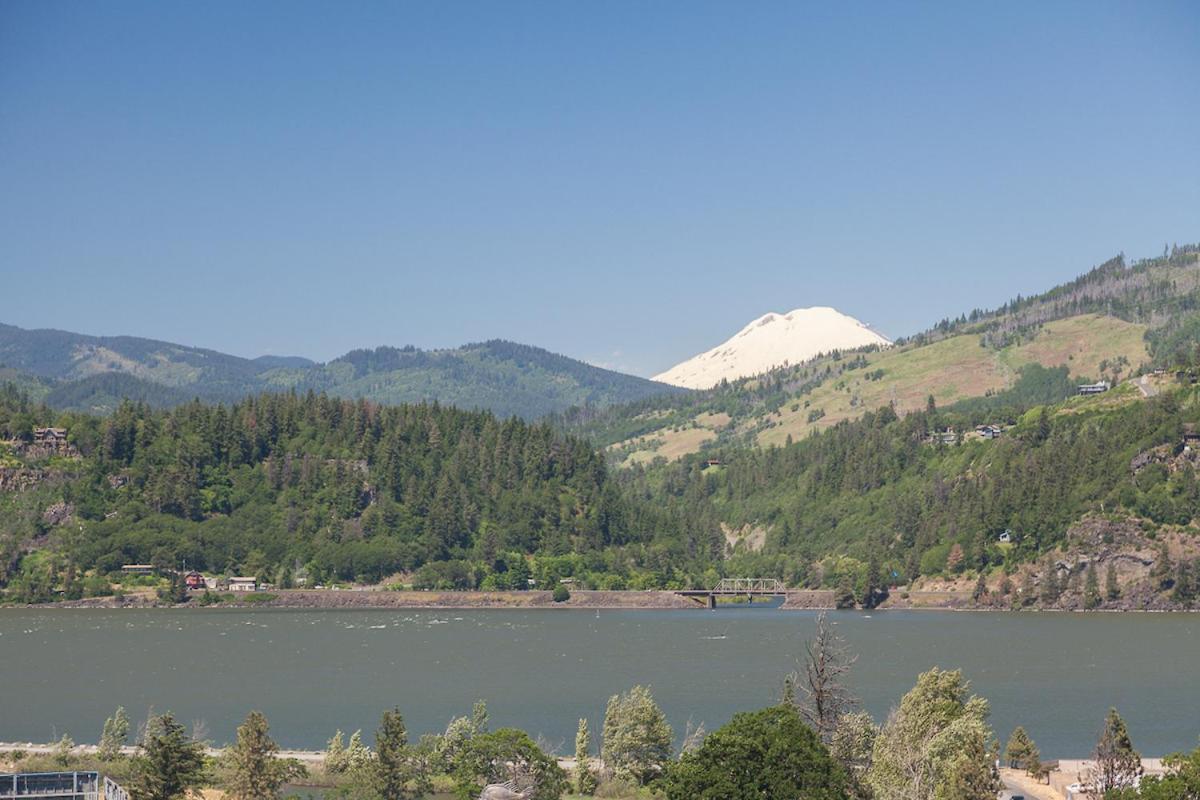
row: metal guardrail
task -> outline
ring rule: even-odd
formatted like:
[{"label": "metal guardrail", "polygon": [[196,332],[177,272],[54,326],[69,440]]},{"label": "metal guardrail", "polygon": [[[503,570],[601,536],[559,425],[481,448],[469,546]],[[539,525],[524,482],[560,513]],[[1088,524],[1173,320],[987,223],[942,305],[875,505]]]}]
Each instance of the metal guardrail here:
[{"label": "metal guardrail", "polygon": [[[95,772],[76,772],[35,773],[0,774],[0,798],[7,800],[15,799],[58,798],[69,800],[99,800],[99,774]],[[127,796],[113,800],[129,800]]]},{"label": "metal guardrail", "polygon": [[103,778],[104,790],[104,796],[105,800],[129,800],[129,794],[124,788],[106,776]]}]

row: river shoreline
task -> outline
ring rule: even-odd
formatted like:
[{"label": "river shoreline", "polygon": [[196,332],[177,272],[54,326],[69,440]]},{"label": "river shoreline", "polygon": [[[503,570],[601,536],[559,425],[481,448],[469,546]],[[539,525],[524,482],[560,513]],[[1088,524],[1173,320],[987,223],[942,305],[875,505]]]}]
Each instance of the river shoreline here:
[{"label": "river shoreline", "polygon": [[[254,593],[221,593],[222,601],[208,605],[199,604],[203,593],[195,592],[187,604],[172,604],[163,601],[150,591],[128,594],[122,597],[103,597],[30,605],[0,605],[0,608],[70,608],[101,609],[190,608],[199,610],[228,608],[251,609],[279,608],[300,609],[361,609],[466,610],[491,609],[660,610],[700,611],[708,610],[703,598],[689,598],[667,590],[573,590],[568,601],[555,602],[551,592],[543,590],[486,592],[394,590],[371,587],[346,589],[293,589]],[[874,609],[858,609],[866,611],[981,611],[1007,613],[1021,613],[1033,611],[1068,611],[1078,613],[1149,613],[1200,612],[1200,608],[1173,607],[1169,604],[1108,604],[1096,609],[1031,607],[1018,609],[991,603],[975,603],[971,598],[941,591],[897,592]],[[778,598],[757,602],[784,611],[835,610],[835,594],[828,590],[790,590],[780,603]],[[722,604],[718,607],[746,607],[744,603]]]}]

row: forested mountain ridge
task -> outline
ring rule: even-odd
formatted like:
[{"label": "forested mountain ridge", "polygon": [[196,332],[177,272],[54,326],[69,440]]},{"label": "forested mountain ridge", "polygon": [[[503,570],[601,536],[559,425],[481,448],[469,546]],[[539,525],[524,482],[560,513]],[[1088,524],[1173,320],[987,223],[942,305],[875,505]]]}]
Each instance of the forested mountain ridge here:
[{"label": "forested mountain ridge", "polygon": [[[1026,396],[1036,386],[1037,402],[1061,400],[1073,391],[1073,384],[1102,379],[1116,382],[1146,367],[1193,362],[1200,333],[1200,248],[1188,244],[1127,266],[1123,255],[1110,260],[1075,280],[1033,298],[1018,298],[991,312],[975,311],[941,323],[922,334],[897,340],[896,347],[827,354],[805,363],[682,397],[664,397],[606,409],[579,409],[558,419],[563,428],[589,437],[626,465],[676,457],[714,447],[781,445],[887,404],[903,415],[922,408],[931,395],[941,407],[961,402],[1001,402],[1013,392]],[[1046,395],[1045,373],[1029,371],[1036,367],[1066,370],[1064,378],[1056,381],[1056,394]]]},{"label": "forested mountain ridge", "polygon": [[[667,576],[720,554],[717,524],[640,499],[609,477],[603,458],[584,441],[559,435],[549,426],[428,404],[387,407],[313,394],[266,394],[228,406],[191,402],[166,411],[127,402],[106,418],[53,411],[9,390],[0,395],[0,435],[7,439],[0,455],[0,580],[16,598],[46,599],[85,573],[104,575],[133,562],[253,574],[286,584],[298,572],[314,583],[329,580],[378,580],[395,572],[416,572],[418,584],[459,588],[525,586],[530,555],[623,580],[655,569]],[[70,448],[48,449],[37,443],[34,432],[51,425],[67,430]]]},{"label": "forested mountain ridge", "polygon": [[19,380],[31,395],[57,408],[109,414],[125,396],[158,407],[169,407],[193,399],[230,403],[259,392],[286,389],[312,389],[347,398],[363,398],[386,404],[437,401],[469,409],[487,409],[501,416],[517,415],[529,420],[574,406],[603,406],[683,390],[604,369],[533,347],[497,340],[452,349],[425,351],[412,347],[356,350],[323,365],[300,357],[268,356],[251,359],[144,338],[91,336],[56,330],[27,330],[0,323],[0,365],[15,371],[8,380]]}]

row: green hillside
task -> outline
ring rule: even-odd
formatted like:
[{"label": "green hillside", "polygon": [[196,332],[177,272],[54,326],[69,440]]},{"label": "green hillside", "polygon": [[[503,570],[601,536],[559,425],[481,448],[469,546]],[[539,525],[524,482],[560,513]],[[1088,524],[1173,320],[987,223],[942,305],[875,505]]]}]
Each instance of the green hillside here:
[{"label": "green hillside", "polygon": [[124,396],[162,408],[197,398],[212,402],[235,402],[251,394],[282,389],[313,390],[353,399],[362,398],[389,404],[432,401],[529,419],[579,406],[601,407],[684,390],[593,366],[537,348],[496,340],[449,350],[424,351],[411,347],[353,351],[324,365],[301,358],[270,356],[247,359],[202,349],[134,337],[96,337],[54,330],[25,330],[0,323],[0,363],[26,379],[20,386],[57,408],[109,414]]},{"label": "green hillside", "polygon": [[[117,574],[122,564],[136,562],[256,575],[285,584],[298,574],[315,583],[336,580],[378,581],[394,573],[408,573],[419,586],[454,588],[526,588],[530,554],[542,558],[541,570],[592,571],[618,581],[641,579],[663,564],[679,570],[719,554],[719,531],[710,520],[707,545],[698,549],[692,541],[700,532],[695,517],[673,513],[623,490],[608,474],[602,457],[583,441],[554,433],[552,427],[434,405],[381,406],[311,394],[262,395],[230,406],[190,403],[165,411],[127,403],[105,418],[56,411],[34,404],[13,390],[0,391],[0,587],[10,599],[38,601],[88,592],[82,578]],[[67,429],[70,444],[50,447],[35,440],[35,430],[53,425]]]},{"label": "green hillside", "polygon": [[[1119,256],[1070,283],[1033,298],[1018,298],[991,312],[977,311],[898,342],[895,347],[836,354],[680,398],[661,398],[617,408],[577,412],[561,419],[563,427],[591,438],[627,465],[675,459],[687,454],[729,445],[778,446],[889,404],[901,415],[923,408],[931,395],[940,406],[1004,395],[1019,386],[1025,367],[1064,368],[1071,382],[1105,379],[1116,383],[1144,369],[1161,364],[1191,363],[1200,329],[1200,253],[1194,245],[1128,266]],[[1044,399],[1062,400],[1074,387],[1063,380],[1060,395]]]}]

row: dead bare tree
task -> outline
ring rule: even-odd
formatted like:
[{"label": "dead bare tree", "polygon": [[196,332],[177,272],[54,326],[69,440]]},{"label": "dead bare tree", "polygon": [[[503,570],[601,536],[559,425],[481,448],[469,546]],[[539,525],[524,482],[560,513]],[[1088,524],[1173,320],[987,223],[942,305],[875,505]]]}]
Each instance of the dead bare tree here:
[{"label": "dead bare tree", "polygon": [[857,656],[851,654],[845,640],[833,630],[825,612],[818,614],[816,634],[806,642],[800,671],[787,677],[788,687],[799,687],[804,696],[799,703],[800,712],[826,744],[830,743],[842,717],[858,707],[858,702],[845,683],[845,677],[857,660]]}]

